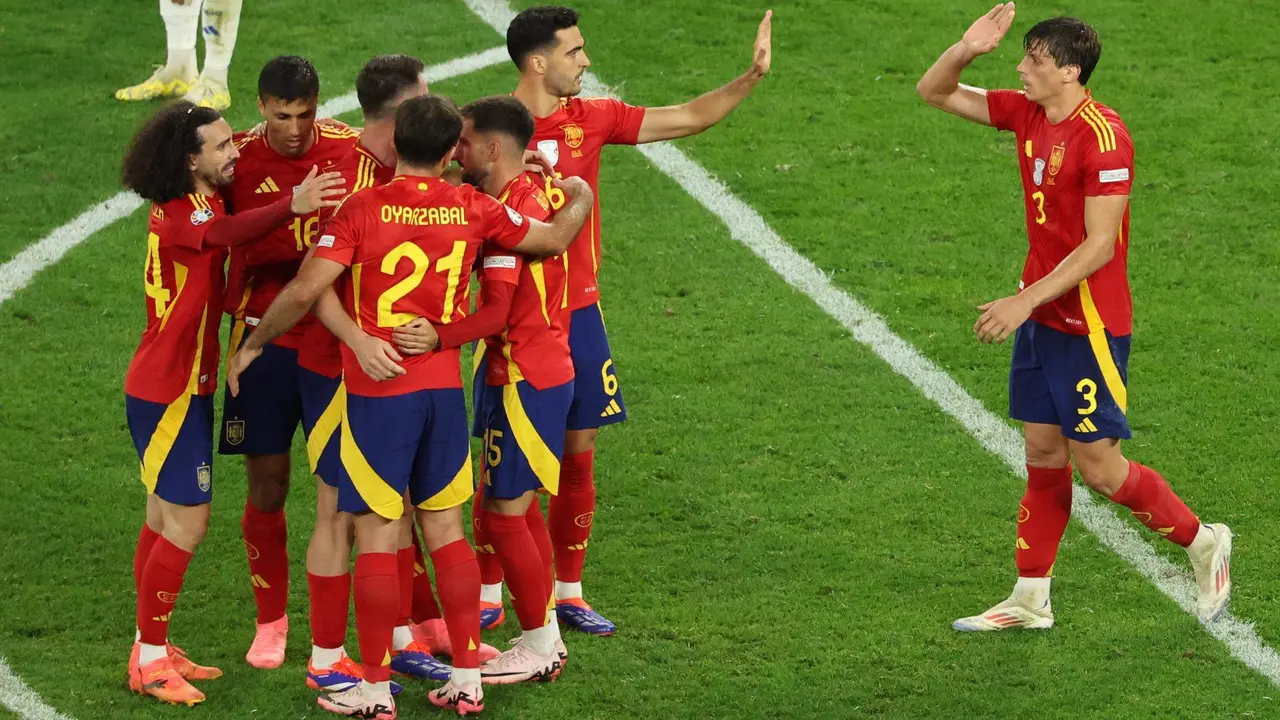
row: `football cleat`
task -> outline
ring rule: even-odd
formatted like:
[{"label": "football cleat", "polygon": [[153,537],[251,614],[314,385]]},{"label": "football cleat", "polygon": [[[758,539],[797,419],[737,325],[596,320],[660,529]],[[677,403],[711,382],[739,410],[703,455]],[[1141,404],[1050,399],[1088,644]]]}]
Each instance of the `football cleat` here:
[{"label": "football cleat", "polygon": [[318,705],[328,711],[336,714],[360,718],[367,720],[395,720],[397,714],[394,700],[390,693],[376,693],[368,683],[362,683],[351,689],[333,694],[323,694],[317,698]]},{"label": "football cleat", "polygon": [[220,111],[226,110],[231,105],[231,99],[228,88],[225,84],[200,76],[189,88],[182,98],[202,107],[211,108]]},{"label": "football cleat", "polygon": [[[447,657],[452,657],[452,647],[445,621],[437,617],[411,626],[411,630],[414,640],[425,646],[428,652],[436,658]],[[481,643],[478,649],[479,661],[483,663],[499,655],[500,651],[496,648],[486,643]]]},{"label": "football cleat", "polygon": [[484,710],[483,693],[480,683],[465,683],[458,686],[451,679],[446,685],[427,694],[428,700],[437,708],[453,709],[461,716],[480,712]]},{"label": "football cleat", "polygon": [[118,100],[127,102],[144,101],[160,98],[169,98],[182,96],[188,92],[196,81],[196,77],[176,77],[165,68],[161,67],[156,69],[148,79],[139,84],[119,89],[115,92],[114,97]]},{"label": "football cleat", "polygon": [[1209,524],[1204,526],[1214,534],[1213,545],[1194,555],[1188,547],[1188,552],[1194,571],[1199,591],[1198,602],[1199,618],[1206,623],[1214,621],[1225,609],[1229,601],[1232,585],[1230,573],[1230,562],[1233,546],[1233,536],[1231,531],[1225,524]]},{"label": "football cleat", "polygon": [[517,641],[513,647],[494,659],[481,665],[480,669],[482,682],[493,684],[511,684],[533,680],[547,682],[555,682],[562,670],[562,665],[558,651],[554,649],[547,655],[538,654],[527,642]]},{"label": "football cleat", "polygon": [[502,603],[488,603],[483,601],[480,603],[481,629],[484,630],[492,629],[502,625],[505,621],[505,610]]},{"label": "football cleat", "polygon": [[205,700],[205,696],[178,673],[172,666],[167,656],[140,667],[136,662],[130,667],[130,685],[138,693],[152,696],[166,703],[193,706]]},{"label": "football cleat", "polygon": [[272,669],[280,667],[284,663],[288,626],[288,619],[287,615],[271,623],[257,624],[254,641],[246,655],[246,660],[251,666],[261,669]]},{"label": "football cleat", "polygon": [[[213,667],[200,666],[189,660],[184,651],[176,646],[168,645],[168,657],[171,667],[182,677],[187,680],[209,680],[221,677],[223,673],[220,669]],[[141,647],[140,643],[135,642],[132,648],[128,666],[131,669],[138,665]],[[136,693],[142,692],[140,678],[129,672],[129,685],[131,690]]]},{"label": "football cleat", "polygon": [[[362,667],[348,656],[344,655],[341,659],[332,666],[328,668],[319,669],[309,662],[306,682],[309,688],[326,692],[344,692],[357,686],[363,678]],[[393,696],[399,695],[403,690],[403,686],[395,682],[390,682],[390,691]]]},{"label": "football cleat", "polygon": [[1042,608],[1035,609],[1028,606],[1015,596],[1011,596],[980,615],[958,619],[951,625],[955,630],[966,632],[981,632],[1014,629],[1047,629],[1053,627],[1054,621],[1050,602],[1046,601]]},{"label": "football cleat", "polygon": [[426,646],[415,640],[402,650],[392,650],[390,665],[392,672],[421,678],[439,681],[447,681],[451,676],[452,668],[436,659],[428,650]]},{"label": "football cleat", "polygon": [[556,600],[556,614],[559,621],[574,630],[588,634],[600,636],[612,636],[616,631],[616,625],[598,613],[581,598],[569,598]]}]

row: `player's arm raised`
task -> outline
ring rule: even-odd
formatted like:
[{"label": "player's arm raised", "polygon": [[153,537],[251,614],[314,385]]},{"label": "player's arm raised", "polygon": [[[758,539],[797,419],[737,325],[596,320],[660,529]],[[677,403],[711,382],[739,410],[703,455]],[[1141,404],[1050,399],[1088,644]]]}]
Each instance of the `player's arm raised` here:
[{"label": "player's arm raised", "polygon": [[772,11],[767,11],[759,26],[754,46],[751,67],[742,75],[725,85],[680,105],[646,109],[636,143],[647,143],[680,138],[700,133],[720,122],[749,96],[756,85],[769,71],[771,64],[771,31]]},{"label": "player's arm raised", "polygon": [[589,216],[594,202],[594,196],[587,182],[581,178],[576,176],[553,181],[554,186],[561,189],[570,200],[555,215],[549,223],[526,218],[525,221],[529,223],[529,230],[522,241],[512,249],[520,253],[537,256],[556,256],[566,251]]},{"label": "player's arm raised", "polygon": [[978,306],[982,314],[973,328],[982,342],[1002,342],[1029,318],[1035,309],[1062,296],[1110,262],[1114,256],[1129,197],[1127,194],[1085,197],[1085,221],[1086,239],[1048,274],[1016,295]]},{"label": "player's arm raised", "polygon": [[961,84],[959,80],[962,71],[978,57],[993,51],[1010,28],[1015,14],[1014,2],[997,4],[993,9],[972,24],[960,41],[946,50],[921,78],[916,87],[920,96],[931,105],[974,122],[990,126],[992,122],[984,89]]}]

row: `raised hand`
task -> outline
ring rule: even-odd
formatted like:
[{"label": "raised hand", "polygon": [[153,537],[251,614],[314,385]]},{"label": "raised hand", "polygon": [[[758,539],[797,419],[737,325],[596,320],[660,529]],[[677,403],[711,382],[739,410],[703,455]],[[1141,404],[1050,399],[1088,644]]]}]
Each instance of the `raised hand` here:
[{"label": "raised hand", "polygon": [[995,50],[1011,26],[1015,16],[1015,3],[1009,2],[996,5],[986,14],[974,22],[966,32],[961,41],[964,46],[976,55],[986,54]]},{"label": "raised hand", "polygon": [[768,10],[759,26],[753,50],[753,58],[751,72],[757,77],[762,77],[769,72],[771,65],[771,41],[772,11]]},{"label": "raised hand", "polygon": [[305,179],[294,190],[291,209],[295,214],[304,215],[312,213],[323,207],[335,207],[341,203],[341,198],[346,192],[345,186],[346,182],[339,172],[328,172],[318,175],[318,166],[314,166]]}]

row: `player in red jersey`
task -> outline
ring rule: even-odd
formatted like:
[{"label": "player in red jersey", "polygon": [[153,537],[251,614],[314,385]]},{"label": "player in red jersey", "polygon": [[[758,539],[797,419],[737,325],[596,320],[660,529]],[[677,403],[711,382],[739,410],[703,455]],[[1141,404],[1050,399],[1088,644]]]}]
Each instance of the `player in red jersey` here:
[{"label": "player in red jersey", "polygon": [[[225,396],[219,453],[246,455],[248,495],[241,523],[257,611],[257,628],[246,659],[253,667],[274,668],[283,664],[288,624],[286,610],[289,576],[284,505],[288,492],[290,468],[289,450],[303,413],[297,360],[298,348],[309,322],[305,322],[277,341],[244,380],[245,391],[239,397]],[[345,126],[321,127],[314,124],[320,84],[314,68],[306,59],[286,55],[269,61],[259,74],[259,108],[265,120],[265,131],[237,135],[241,154],[238,177],[226,193],[235,212],[264,206],[289,193],[312,165],[328,170],[354,147],[357,134]],[[315,214],[297,218],[252,247],[232,253],[227,309],[232,316],[229,346],[233,352],[251,332],[275,295],[294,275],[315,238],[319,217]]]},{"label": "player in red jersey", "polygon": [[[507,49],[521,76],[514,93],[537,119],[532,146],[547,156],[558,175],[581,175],[596,191],[601,148],[611,144],[634,145],[695,135],[718,123],[743,101],[769,70],[771,62],[771,12],[767,12],[758,29],[750,69],[728,84],[676,107],[640,108],[607,98],[580,99],[583,72],[590,66],[576,12],[566,7],[534,7],[517,14],[507,29]],[[548,520],[554,545],[556,610],[560,620],[577,630],[600,635],[611,635],[617,628],[583,600],[581,575],[595,510],[594,453],[598,428],[625,420],[626,412],[599,306],[598,273],[602,258],[600,210],[598,206],[565,258],[568,290],[563,305],[571,314],[569,343],[576,375],[558,493],[551,501]],[[485,565],[486,584],[481,599],[487,627],[501,622],[501,571],[492,560]],[[554,211],[565,201],[550,184],[545,189]]]},{"label": "player in red jersey", "polygon": [[[502,683],[556,679],[568,657],[554,615],[549,611],[553,579],[551,542],[536,495],[541,491],[557,494],[569,408],[572,400],[574,371],[568,344],[568,311],[562,308],[566,284],[563,258],[528,258],[492,245],[484,249],[479,274],[482,297],[477,312],[462,322],[436,327],[441,348],[450,348],[485,337],[486,377],[476,377],[474,401],[476,435],[483,438],[485,450],[473,513],[473,526],[486,543],[477,543],[477,553],[496,556],[511,586],[513,601],[523,634],[514,647],[481,667],[487,682]],[[534,133],[534,120],[528,110],[512,96],[479,99],[461,109],[464,125],[457,155],[466,181],[526,217],[545,221],[552,216],[542,176],[524,170],[522,156]]]},{"label": "player in red jersey", "polygon": [[1010,379],[1010,415],[1024,424],[1028,484],[1020,506],[1015,556],[1019,577],[1011,596],[981,615],[957,620],[954,627],[965,632],[1053,626],[1049,582],[1072,502],[1072,459],[1087,487],[1130,509],[1143,524],[1187,550],[1199,587],[1199,613],[1204,622],[1212,621],[1226,607],[1231,588],[1229,565],[1233,537],[1225,524],[1202,524],[1157,472],[1125,458],[1120,441],[1131,437],[1126,418],[1131,307],[1127,276],[1129,237],[1128,200],[1134,173],[1133,145],[1126,128],[1114,110],[1095,101],[1085,87],[1101,55],[1101,45],[1094,28],[1075,18],[1052,18],[1034,25],[1023,38],[1024,55],[1017,68],[1024,89],[987,91],[958,83],[960,74],[976,57],[993,51],[1014,20],[1014,3],[1003,3],[975,22],[958,43],[947,50],[922,78],[916,88],[929,104],[977,123],[1014,133],[1024,192],[1029,251],[1017,294],[982,305],[974,330],[982,342],[1002,342],[1012,333],[1015,339]]},{"label": "player in red jersey", "polygon": [[229,217],[216,190],[231,182],[239,155],[229,126],[217,111],[182,101],[162,109],[136,135],[123,163],[122,184],[152,202],[143,275],[147,325],[124,380],[127,421],[141,465],[141,478],[148,492],[145,522],[139,535],[134,562],[138,633],[129,662],[129,688],[171,703],[196,704],[205,696],[187,681],[220,677],[219,669],[195,665],[177,648],[168,644],[168,623],[188,565],[207,528],[212,488],[213,395],[216,388],[219,353],[217,326],[225,288],[224,266],[228,247],[256,242],[296,214],[306,214],[338,201],[324,199],[343,192],[341,178],[331,174],[317,176],[314,167],[294,195],[257,210]]},{"label": "player in red jersey", "polygon": [[355,689],[319,698],[321,706],[339,714],[376,718],[395,718],[395,706],[389,691],[390,647],[397,613],[399,584],[396,552],[407,491],[430,552],[454,652],[451,682],[429,695],[434,704],[467,712],[483,709],[479,664],[479,570],[463,532],[460,506],[472,493],[469,443],[457,348],[401,358],[390,344],[393,329],[422,316],[434,324],[447,324],[465,317],[468,297],[466,279],[482,242],[487,240],[517,251],[549,256],[564,252],[587,216],[593,197],[582,179],[571,179],[558,186],[575,197],[551,225],[527,218],[466,186],[457,189],[439,177],[452,161],[463,121],[449,100],[430,95],[403,102],[396,114],[397,177],[388,184],[354,193],[341,208],[298,275],[277,297],[254,333],[231,361],[228,381],[233,393],[239,392],[238,378],[269,342],[291,328],[342,274],[349,273],[344,289],[346,310],[362,331],[353,336],[342,323],[331,323],[320,306],[321,319],[344,341],[343,360],[347,397],[341,429],[342,474],[338,508],[354,515],[357,555],[354,586],[364,680]]}]

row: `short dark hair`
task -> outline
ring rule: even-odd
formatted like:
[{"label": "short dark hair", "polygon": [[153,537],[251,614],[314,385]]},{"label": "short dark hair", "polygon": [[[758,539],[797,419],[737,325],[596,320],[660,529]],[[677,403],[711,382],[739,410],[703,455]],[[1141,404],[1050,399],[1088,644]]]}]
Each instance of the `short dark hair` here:
[{"label": "short dark hair", "polygon": [[152,202],[162,204],[195,191],[193,177],[188,165],[188,156],[200,153],[204,144],[198,129],[222,118],[218,111],[196,105],[188,101],[178,101],[164,107],[146,122],[133,137],[123,161],[121,179],[123,186]]},{"label": "short dark hair", "polygon": [[520,149],[524,149],[528,146],[535,132],[535,122],[533,116],[520,100],[508,95],[498,95],[478,99],[459,110],[463,118],[471,120],[476,131],[482,133],[497,132],[510,137]]},{"label": "short dark hair", "polygon": [[288,55],[275,57],[266,63],[259,74],[258,83],[258,99],[274,98],[287,102],[316,99],[319,94],[319,82],[318,75],[313,65],[306,59],[299,56]]},{"label": "short dark hair", "polygon": [[426,95],[410,99],[401,104],[396,113],[394,136],[394,144],[401,161],[407,164],[422,167],[429,167],[441,162],[447,153],[457,144],[460,137],[463,121],[454,103],[447,97],[439,95]]},{"label": "short dark hair", "polygon": [[579,21],[579,14],[571,8],[560,6],[537,6],[521,11],[509,24],[506,35],[507,50],[512,60],[519,69],[523,70],[524,63],[531,55],[546,49],[555,43],[557,31],[577,26]]},{"label": "short dark hair", "polygon": [[357,77],[356,84],[357,96],[365,118],[380,119],[387,115],[390,102],[406,90],[417,85],[425,67],[423,62],[415,57],[401,54],[375,56],[364,65]]},{"label": "short dark hair", "polygon": [[1023,43],[1025,51],[1041,49],[1060,67],[1074,65],[1079,68],[1079,81],[1082,86],[1087,83],[1100,58],[1102,50],[1100,39],[1096,31],[1084,21],[1074,17],[1057,17],[1041,21],[1027,31]]}]

